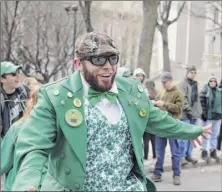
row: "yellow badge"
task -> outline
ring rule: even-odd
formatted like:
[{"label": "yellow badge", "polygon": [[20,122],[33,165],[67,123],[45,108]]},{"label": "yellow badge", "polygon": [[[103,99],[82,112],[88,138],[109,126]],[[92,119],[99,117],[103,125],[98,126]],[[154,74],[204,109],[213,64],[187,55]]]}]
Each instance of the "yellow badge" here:
[{"label": "yellow badge", "polygon": [[75,98],[73,101],[74,106],[78,108],[81,107],[82,104],[80,99]]},{"label": "yellow badge", "polygon": [[140,108],[139,114],[141,117],[145,117],[147,114],[147,110],[143,108],[141,110]]},{"label": "yellow badge", "polygon": [[83,116],[82,115],[80,111],[79,113],[79,111],[75,109],[71,109],[67,111],[65,115],[65,119],[68,124],[73,127],[77,127],[81,124],[83,120]]},{"label": "yellow badge", "polygon": [[54,93],[55,96],[58,96],[60,92],[58,91],[60,90],[55,90]]},{"label": "yellow badge", "polygon": [[70,97],[74,97],[73,96],[71,92],[68,92],[67,95],[67,97],[72,98]]},{"label": "yellow badge", "polygon": [[138,91],[142,93],[144,90],[143,86],[140,84],[139,84],[137,88],[138,88]]}]

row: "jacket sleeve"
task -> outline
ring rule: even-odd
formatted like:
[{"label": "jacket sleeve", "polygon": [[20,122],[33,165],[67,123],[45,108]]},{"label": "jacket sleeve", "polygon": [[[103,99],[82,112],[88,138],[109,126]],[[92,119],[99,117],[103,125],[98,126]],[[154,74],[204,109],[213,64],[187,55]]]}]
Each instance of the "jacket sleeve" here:
[{"label": "jacket sleeve", "polygon": [[206,113],[207,109],[207,100],[206,96],[207,90],[207,86],[203,86],[205,87],[201,90],[200,95],[200,100],[202,108],[203,113]]},{"label": "jacket sleeve", "polygon": [[18,139],[16,145],[16,163],[17,175],[14,183],[12,187],[12,191],[27,191],[30,186],[32,186],[37,190],[39,187],[42,177],[42,173],[44,169],[49,154],[51,150],[55,145],[56,133],[56,128],[55,113],[51,103],[43,87],[39,92],[38,98],[38,102],[36,106],[32,111],[28,120],[24,124],[20,132],[19,131]]},{"label": "jacket sleeve", "polygon": [[184,100],[183,111],[190,116],[192,116],[192,111],[191,107],[189,103],[188,96],[188,91],[184,82],[180,83],[179,87],[182,92],[183,92],[184,96]]},{"label": "jacket sleeve", "polygon": [[14,148],[14,127],[11,127],[7,133],[2,141],[1,146],[1,175],[6,174],[11,170],[13,166]]},{"label": "jacket sleeve", "polygon": [[160,137],[170,138],[188,140],[192,140],[196,138],[203,133],[203,128],[199,126],[188,124],[184,122],[175,119],[169,116],[168,116],[167,112],[162,111],[158,108],[153,106],[153,105],[149,100],[149,115],[147,127],[146,132],[156,135]]},{"label": "jacket sleeve", "polygon": [[181,114],[184,103],[184,98],[182,93],[180,92],[179,91],[175,99],[175,103],[166,103],[168,102],[164,103],[164,105],[165,109],[169,112],[180,115]]}]

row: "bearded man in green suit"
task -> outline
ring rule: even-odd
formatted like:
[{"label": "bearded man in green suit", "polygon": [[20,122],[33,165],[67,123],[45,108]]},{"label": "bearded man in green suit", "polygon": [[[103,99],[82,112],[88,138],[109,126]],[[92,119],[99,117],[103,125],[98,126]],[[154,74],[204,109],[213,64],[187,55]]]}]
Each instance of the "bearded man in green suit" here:
[{"label": "bearded man in green suit", "polygon": [[[145,131],[157,135],[161,137],[190,140],[196,139],[200,135],[210,134],[210,126],[204,128],[197,126],[184,123],[169,117],[166,112],[162,112],[158,108],[154,107],[144,92],[143,86],[137,81],[116,76],[117,66],[119,59],[119,51],[111,38],[106,35],[94,32],[83,35],[76,41],[76,57],[74,61],[76,72],[70,76],[59,81],[44,86],[39,90],[38,102],[19,134],[16,149],[17,164],[15,165],[18,171],[16,179],[13,186],[13,190],[20,191],[33,191],[37,190],[44,191],[156,191],[154,184],[150,180],[146,178],[146,173],[144,169],[143,158],[142,138]],[[40,182],[42,179],[42,170],[48,159],[48,169],[40,187]]]}]

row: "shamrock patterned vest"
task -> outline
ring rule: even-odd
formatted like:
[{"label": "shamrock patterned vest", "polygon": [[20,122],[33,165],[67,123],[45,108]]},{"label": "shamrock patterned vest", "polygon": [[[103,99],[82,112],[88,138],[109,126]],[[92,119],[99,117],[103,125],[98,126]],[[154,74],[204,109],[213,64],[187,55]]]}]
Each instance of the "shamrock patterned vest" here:
[{"label": "shamrock patterned vest", "polygon": [[85,111],[86,121],[88,126],[87,137],[87,146],[86,169],[86,176],[84,184],[84,190],[87,191],[144,191],[143,185],[138,178],[134,175],[132,171],[133,165],[133,151],[132,142],[128,126],[127,119],[123,110],[120,104],[119,105],[121,113],[120,121],[115,124],[110,124],[107,119],[97,107],[89,104],[88,101],[85,101]]}]

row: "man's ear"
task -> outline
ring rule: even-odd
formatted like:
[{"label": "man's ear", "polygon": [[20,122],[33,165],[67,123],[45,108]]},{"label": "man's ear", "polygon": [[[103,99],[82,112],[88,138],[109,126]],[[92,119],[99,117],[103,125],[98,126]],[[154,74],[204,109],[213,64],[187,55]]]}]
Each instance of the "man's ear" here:
[{"label": "man's ear", "polygon": [[82,69],[82,65],[79,59],[80,58],[75,58],[74,60],[74,64],[73,62],[75,70],[77,70],[81,71]]},{"label": "man's ear", "polygon": [[4,81],[4,78],[2,76],[1,78],[1,83],[5,82]]}]

